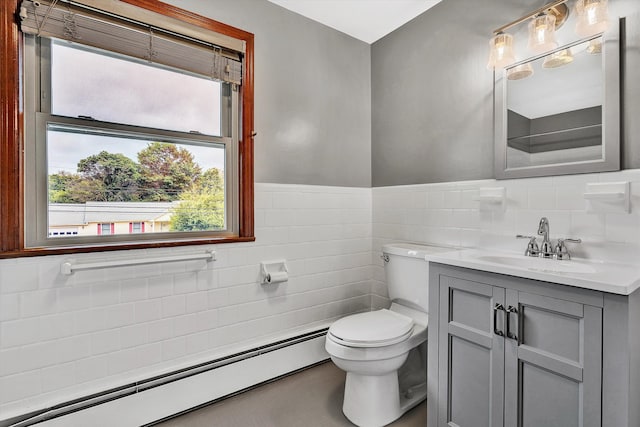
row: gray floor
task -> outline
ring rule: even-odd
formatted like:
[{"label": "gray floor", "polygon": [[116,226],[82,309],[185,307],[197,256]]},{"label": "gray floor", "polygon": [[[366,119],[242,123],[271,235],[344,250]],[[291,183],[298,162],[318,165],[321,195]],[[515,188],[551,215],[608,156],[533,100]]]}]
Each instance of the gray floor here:
[{"label": "gray floor", "polygon": [[[344,416],[341,411],[345,373],[328,362],[236,396],[156,425],[163,427],[292,427],[328,427],[353,426]],[[423,402],[390,425],[396,427],[426,427],[427,422],[426,402]]]}]

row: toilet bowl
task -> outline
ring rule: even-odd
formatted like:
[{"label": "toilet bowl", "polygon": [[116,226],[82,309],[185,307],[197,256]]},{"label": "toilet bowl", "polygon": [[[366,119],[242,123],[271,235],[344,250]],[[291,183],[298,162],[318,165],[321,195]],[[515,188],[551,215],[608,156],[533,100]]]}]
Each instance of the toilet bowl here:
[{"label": "toilet bowl", "polygon": [[[353,423],[361,427],[379,427],[389,424],[426,398],[426,348],[428,317],[428,263],[424,260],[427,253],[447,251],[451,249],[405,244],[395,244],[383,246],[387,284],[392,303],[389,308],[347,316],[333,323],[327,332],[325,347],[335,365],[346,372],[343,413]],[[406,363],[410,354],[414,354],[413,363]]]},{"label": "toilet bowl", "polygon": [[[347,418],[355,424],[362,427],[382,426],[392,422],[426,397],[426,386],[423,395],[414,392],[409,399],[401,395],[398,378],[398,370],[406,361],[410,350],[425,342],[427,337],[427,323],[416,323],[413,318],[396,312],[399,308],[392,306],[390,310],[386,309],[349,316],[334,323],[327,334],[325,347],[335,365],[346,372],[343,412]],[[387,328],[380,329],[375,327],[387,322]],[[363,339],[359,332],[367,336],[371,341]],[[366,323],[373,324],[370,328],[365,327]],[[402,394],[408,394],[405,389]]]}]

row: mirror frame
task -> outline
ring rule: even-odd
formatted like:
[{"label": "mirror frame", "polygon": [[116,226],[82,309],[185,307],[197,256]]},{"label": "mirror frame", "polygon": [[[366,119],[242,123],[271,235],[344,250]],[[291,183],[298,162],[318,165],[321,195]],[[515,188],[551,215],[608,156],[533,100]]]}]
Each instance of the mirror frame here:
[{"label": "mirror frame", "polygon": [[[507,86],[506,69],[496,70],[494,74],[494,173],[496,179],[503,179],[546,176],[613,171],[620,170],[621,159],[620,138],[621,129],[620,82],[620,20],[615,20],[607,31],[602,34],[603,40],[603,66],[604,92],[602,110],[602,144],[603,158],[598,160],[559,163],[555,164],[513,168],[507,168]],[[548,52],[543,55],[532,57],[514,64],[510,67],[531,61],[547,55],[552,52]],[[595,34],[584,39],[594,38]],[[562,46],[553,51],[562,50]]]}]

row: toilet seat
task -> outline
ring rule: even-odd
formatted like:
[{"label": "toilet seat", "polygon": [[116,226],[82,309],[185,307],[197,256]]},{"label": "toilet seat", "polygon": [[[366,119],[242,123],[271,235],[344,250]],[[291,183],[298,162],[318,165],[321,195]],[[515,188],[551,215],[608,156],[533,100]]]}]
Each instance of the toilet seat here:
[{"label": "toilet seat", "polygon": [[329,329],[328,333],[333,341],[344,346],[365,348],[372,347],[379,347],[388,346],[402,342],[406,340],[412,335],[414,327],[414,322],[412,318],[386,309],[351,315],[334,322]]}]

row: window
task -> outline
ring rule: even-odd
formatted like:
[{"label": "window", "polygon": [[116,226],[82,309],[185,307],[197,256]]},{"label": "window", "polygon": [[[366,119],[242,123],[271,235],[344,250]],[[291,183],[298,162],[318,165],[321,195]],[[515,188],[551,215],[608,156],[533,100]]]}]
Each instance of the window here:
[{"label": "window", "polygon": [[[43,0],[39,7],[25,1],[27,17],[22,23],[24,52],[23,68],[8,77],[24,78],[24,131],[25,165],[15,164],[24,173],[24,178],[11,173],[2,175],[3,184],[11,180],[24,180],[24,195],[3,185],[0,200],[9,200],[24,213],[22,232],[9,219],[2,218],[3,252],[45,251],[56,252],[56,247],[64,247],[63,251],[102,250],[101,244],[108,244],[110,249],[126,246],[192,244],[253,239],[252,126],[252,35],[172,7],[143,5],[154,12],[150,23],[135,22],[91,9],[61,1],[48,12],[50,2]],[[1,5],[0,38],[16,28],[4,28],[10,11]],[[15,152],[2,151],[2,166],[16,163]],[[20,94],[1,103],[18,111]],[[127,3],[123,10],[134,7],[138,0],[106,1],[106,8],[115,3]],[[19,50],[20,43],[3,43],[3,48]],[[19,123],[9,123],[3,134],[19,127]],[[21,141],[13,139],[11,148],[18,149]],[[44,14],[50,15],[43,25]]]},{"label": "window", "polygon": [[99,223],[97,229],[97,234],[100,235],[110,235],[115,234],[115,224],[113,223]]}]

